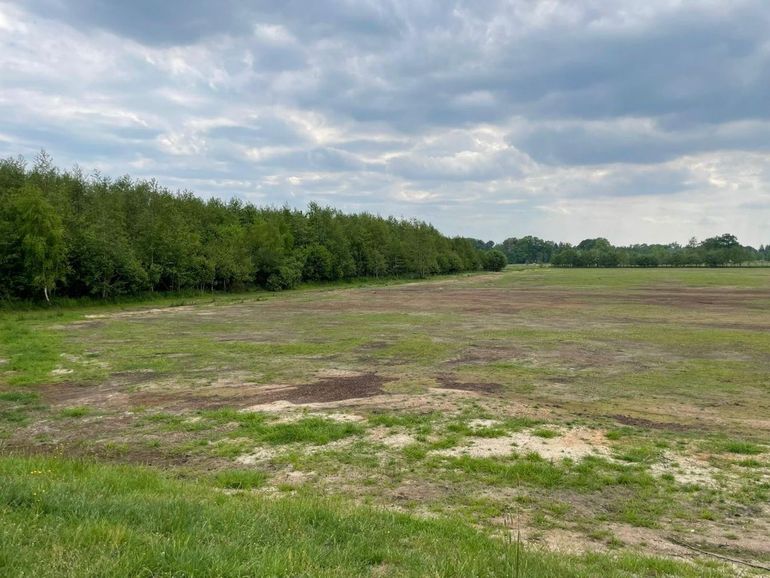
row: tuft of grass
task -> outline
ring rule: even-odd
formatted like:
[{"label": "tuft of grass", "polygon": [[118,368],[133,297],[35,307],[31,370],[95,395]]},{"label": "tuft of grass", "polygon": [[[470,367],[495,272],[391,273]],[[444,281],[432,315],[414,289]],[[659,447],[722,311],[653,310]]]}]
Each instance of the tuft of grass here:
[{"label": "tuft of grass", "polygon": [[743,467],[750,468],[759,468],[763,467],[763,463],[755,459],[745,459],[737,462],[736,461],[736,465]]},{"label": "tuft of grass", "polygon": [[10,391],[0,392],[0,401],[6,402],[10,402],[27,405],[37,402],[39,399],[39,395],[35,392],[16,390],[14,391]]},{"label": "tuft of grass", "polygon": [[405,458],[410,461],[416,461],[424,459],[427,455],[428,450],[423,444],[417,443],[406,445],[406,446],[402,448],[402,452]]},{"label": "tuft of grass", "polygon": [[20,390],[13,390],[9,391],[0,392],[0,427],[5,423],[11,428],[17,427],[27,423],[30,418],[29,412],[35,410],[40,410],[44,408],[39,402],[39,395],[35,392]]},{"label": "tuft of grass", "polygon": [[318,417],[309,417],[294,422],[277,424],[266,427],[257,437],[262,441],[273,444],[283,444],[299,442],[322,445],[350,436],[363,433],[363,429],[357,424],[346,422],[339,422]]},{"label": "tuft of grass", "polygon": [[546,428],[539,428],[532,431],[532,435],[543,438],[548,439],[554,438],[559,436],[558,432],[554,430]]},{"label": "tuft of grass", "polygon": [[28,422],[28,416],[26,411],[18,408],[0,408],[0,423],[5,422],[14,425],[22,425]]},{"label": "tuft of grass", "polygon": [[256,470],[233,469],[220,472],[214,476],[215,485],[221,488],[230,489],[244,490],[260,488],[266,483],[267,477],[267,473]]},{"label": "tuft of grass", "polygon": [[221,409],[212,411],[205,411],[200,414],[205,419],[222,424],[227,423],[234,423],[238,427],[230,433],[232,437],[247,437],[257,442],[263,442],[277,445],[295,443],[307,443],[317,445],[324,445],[343,438],[363,433],[363,429],[360,425],[348,422],[341,422],[320,417],[306,417],[293,422],[271,423],[269,417],[265,413],[249,412],[242,412],[231,409]]},{"label": "tuft of grass", "polygon": [[65,418],[78,418],[87,416],[93,414],[93,409],[89,407],[83,406],[76,406],[74,407],[64,408],[59,412],[59,416]]},{"label": "tuft of grass", "polygon": [[620,452],[617,455],[618,459],[628,462],[635,463],[651,463],[655,461],[660,457],[661,450],[655,446],[643,445],[641,446],[635,446],[627,448],[622,448]]},{"label": "tuft of grass", "polygon": [[619,440],[625,437],[631,436],[634,432],[632,428],[626,426],[626,427],[617,428],[610,430],[608,430],[605,434],[606,439],[614,441]]},{"label": "tuft of grass", "polygon": [[764,448],[761,446],[752,442],[736,440],[728,440],[715,443],[715,450],[724,453],[731,453],[745,455],[757,455],[764,452]]}]

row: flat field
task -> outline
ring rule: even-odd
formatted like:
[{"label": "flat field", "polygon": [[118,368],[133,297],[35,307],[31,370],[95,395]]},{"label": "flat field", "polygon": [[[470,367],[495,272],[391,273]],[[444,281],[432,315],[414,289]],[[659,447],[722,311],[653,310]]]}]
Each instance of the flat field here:
[{"label": "flat field", "polygon": [[770,566],[770,269],[586,270],[510,268],[504,272],[420,281],[208,297],[131,306],[94,306],[0,314],[0,575],[74,575],[548,576],[706,576],[761,575],[764,570],[710,555]]}]

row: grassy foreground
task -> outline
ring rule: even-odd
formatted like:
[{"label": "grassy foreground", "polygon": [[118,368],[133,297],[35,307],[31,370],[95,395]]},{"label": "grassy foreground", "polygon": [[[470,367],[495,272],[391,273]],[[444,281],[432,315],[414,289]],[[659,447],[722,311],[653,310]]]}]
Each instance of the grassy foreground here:
[{"label": "grassy foreground", "polygon": [[[303,495],[273,499],[243,491],[224,492],[204,483],[171,479],[151,469],[129,466],[104,465],[54,458],[1,458],[0,463],[0,574],[6,576],[516,576],[517,558],[515,543],[493,539],[451,519],[427,520],[383,510],[355,507],[339,500]],[[720,575],[708,568],[634,555],[565,557],[522,549],[518,563],[520,576],[699,576]]]}]

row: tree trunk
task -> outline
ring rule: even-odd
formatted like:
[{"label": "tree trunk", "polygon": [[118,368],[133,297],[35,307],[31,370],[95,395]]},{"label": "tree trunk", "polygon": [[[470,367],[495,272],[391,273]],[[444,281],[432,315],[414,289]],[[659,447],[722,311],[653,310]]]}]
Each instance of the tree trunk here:
[{"label": "tree trunk", "polygon": [[44,286],[44,295],[47,303],[50,303],[47,286]]}]

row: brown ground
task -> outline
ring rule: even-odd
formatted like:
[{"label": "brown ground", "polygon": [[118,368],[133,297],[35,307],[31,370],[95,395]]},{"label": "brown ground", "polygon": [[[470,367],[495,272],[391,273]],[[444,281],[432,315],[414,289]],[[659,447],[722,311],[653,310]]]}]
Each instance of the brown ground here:
[{"label": "brown ground", "polygon": [[[731,331],[756,333],[758,343],[770,329],[770,288],[689,287],[664,285],[626,289],[496,286],[500,276],[490,276],[378,288],[331,290],[229,304],[143,309],[93,315],[57,328],[95,352],[136,347],[147,369],[123,369],[105,354],[106,379],[78,379],[77,356],[51,376],[51,382],[35,387],[48,409],[28,425],[16,428],[0,447],[13,452],[51,452],[180,468],[197,473],[235,466],[269,468],[274,484],[305,484],[423,515],[437,515],[431,506],[454,499],[463,504],[468,491],[491,500],[558,499],[572,506],[566,520],[547,528],[526,519],[538,506],[521,515],[527,540],[552,549],[574,552],[606,550],[614,546],[572,523],[571,517],[600,517],[624,501],[623,487],[595,496],[556,491],[523,496],[511,488],[466,488],[407,474],[412,465],[400,463],[397,482],[385,476],[372,489],[362,482],[412,446],[439,440],[435,433],[424,436],[413,430],[371,427],[359,438],[344,439],[312,452],[347,451],[358,440],[374,445],[379,466],[339,466],[334,472],[298,471],[280,460],[281,447],[252,447],[235,457],[222,457],[202,448],[193,444],[205,434],[190,429],[164,430],[141,421],[148,415],[167,413],[191,421],[202,410],[227,409],[268,412],[285,421],[311,414],[364,425],[376,413],[432,414],[438,422],[476,413],[492,427],[503,419],[527,417],[545,422],[560,435],[545,440],[529,430],[488,438],[465,437],[457,446],[426,451],[428,458],[462,456],[503,458],[512,451],[536,452],[546,460],[579,459],[592,455],[615,460],[615,446],[605,434],[624,425],[649,445],[662,440],[668,444],[650,472],[723,492],[736,481],[722,482],[724,460],[757,459],[769,483],[768,452],[755,456],[718,456],[699,446],[718,434],[763,443],[770,439],[770,399],[761,382],[746,384],[725,375],[725,393],[715,386],[704,392],[629,389],[626,384],[639,374],[706,360],[770,369],[770,352],[731,344]],[[765,505],[745,511],[736,505],[733,518],[689,520],[703,546],[758,560],[770,559],[770,509]],[[663,556],[688,557],[693,553],[666,538],[681,523],[663,519],[658,528],[642,528],[614,521],[603,524],[619,543]],[[676,329],[725,331],[724,342],[696,347],[633,338],[633,330],[667,323]],[[249,353],[250,346],[339,343],[344,347],[318,353]],[[186,338],[199,338],[202,330],[212,351],[232,345],[244,347],[244,356],[208,359],[208,350],[185,349]],[[428,364],[415,352],[389,354],[389,348],[411,338],[424,339]],[[79,419],[59,419],[56,412],[73,407],[88,407],[94,412]],[[125,324],[125,335],[107,334],[115,323]],[[156,359],[171,361],[171,368],[152,369]],[[154,331],[150,346],[143,342],[144,329]],[[484,527],[498,523],[475,513]],[[346,341],[366,337],[347,349]],[[321,461],[317,467],[334,469]]]}]

